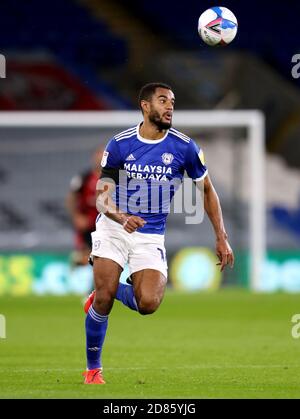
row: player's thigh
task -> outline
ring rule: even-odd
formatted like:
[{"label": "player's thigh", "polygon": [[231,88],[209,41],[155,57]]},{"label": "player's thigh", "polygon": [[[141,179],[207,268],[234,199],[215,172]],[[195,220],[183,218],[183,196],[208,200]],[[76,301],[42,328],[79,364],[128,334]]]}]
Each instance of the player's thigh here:
[{"label": "player's thigh", "polygon": [[93,263],[94,280],[96,293],[103,297],[107,295],[113,297],[116,293],[118,287],[119,281],[120,276],[123,269],[117,262],[108,258],[94,256]]},{"label": "player's thigh", "polygon": [[[128,263],[131,276],[132,275],[137,272],[137,277],[143,276],[153,278],[155,278],[155,283],[166,282],[168,268],[163,236],[158,235],[144,234],[136,233],[134,237],[134,244],[129,251]],[[154,288],[159,288],[158,284],[153,285]],[[138,273],[144,271],[144,274]],[[160,281],[156,279],[160,277]]]},{"label": "player's thigh", "polygon": [[135,297],[138,303],[138,305],[143,303],[147,305],[153,305],[156,309],[161,302],[163,298],[167,282],[166,276],[161,272],[157,270],[153,269],[144,269],[133,273],[131,276],[133,284]]}]

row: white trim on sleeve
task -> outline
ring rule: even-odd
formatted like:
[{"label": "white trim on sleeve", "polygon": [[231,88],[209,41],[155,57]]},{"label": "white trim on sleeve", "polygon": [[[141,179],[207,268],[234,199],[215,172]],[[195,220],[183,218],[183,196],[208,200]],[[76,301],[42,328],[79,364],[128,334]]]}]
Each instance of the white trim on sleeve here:
[{"label": "white trim on sleeve", "polygon": [[194,182],[195,180],[195,182],[203,180],[207,175],[208,174],[208,170],[206,170],[204,174],[199,178],[193,179]]}]

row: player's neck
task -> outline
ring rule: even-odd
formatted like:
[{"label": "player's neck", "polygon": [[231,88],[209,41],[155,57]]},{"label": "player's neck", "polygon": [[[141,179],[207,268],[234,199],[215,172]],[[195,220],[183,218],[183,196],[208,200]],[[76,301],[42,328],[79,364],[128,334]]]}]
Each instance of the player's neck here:
[{"label": "player's neck", "polygon": [[159,130],[156,125],[153,124],[149,121],[143,121],[143,122],[139,127],[139,133],[143,138],[151,140],[157,140],[161,139],[165,136],[167,129]]}]

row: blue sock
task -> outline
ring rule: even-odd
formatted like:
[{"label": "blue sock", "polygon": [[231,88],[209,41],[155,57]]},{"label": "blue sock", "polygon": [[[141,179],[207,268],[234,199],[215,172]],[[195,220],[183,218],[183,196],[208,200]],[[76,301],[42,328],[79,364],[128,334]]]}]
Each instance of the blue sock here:
[{"label": "blue sock", "polygon": [[86,345],[87,367],[89,370],[97,368],[101,368],[101,357],[102,349],[106,333],[108,322],[108,316],[104,316],[97,313],[91,305],[87,315],[85,323],[86,333]]},{"label": "blue sock", "polygon": [[134,294],[133,287],[134,286],[121,283],[119,283],[118,289],[115,298],[131,309],[138,312],[138,308],[136,300]]}]

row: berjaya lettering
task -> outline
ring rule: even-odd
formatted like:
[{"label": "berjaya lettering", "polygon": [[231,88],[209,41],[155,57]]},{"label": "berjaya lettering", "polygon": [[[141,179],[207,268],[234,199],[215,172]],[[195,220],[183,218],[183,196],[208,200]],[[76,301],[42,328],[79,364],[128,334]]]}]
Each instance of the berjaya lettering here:
[{"label": "berjaya lettering", "polygon": [[143,179],[156,180],[167,181],[168,179],[166,175],[172,175],[172,168],[163,166],[135,164],[128,163],[124,163],[124,168],[127,172],[127,177],[137,179]]}]

